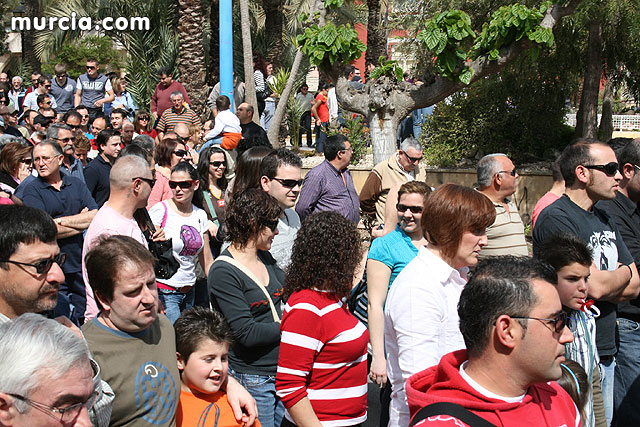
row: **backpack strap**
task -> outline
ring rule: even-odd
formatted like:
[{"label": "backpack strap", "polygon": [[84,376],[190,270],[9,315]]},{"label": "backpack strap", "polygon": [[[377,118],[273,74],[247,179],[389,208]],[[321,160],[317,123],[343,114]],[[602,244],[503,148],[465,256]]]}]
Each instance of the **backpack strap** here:
[{"label": "backpack strap", "polygon": [[472,427],[496,427],[495,425],[489,422],[460,405],[448,402],[438,402],[422,408],[415,414],[410,423],[410,427],[412,427],[431,416],[440,415],[448,415],[454,417],[459,420]]}]

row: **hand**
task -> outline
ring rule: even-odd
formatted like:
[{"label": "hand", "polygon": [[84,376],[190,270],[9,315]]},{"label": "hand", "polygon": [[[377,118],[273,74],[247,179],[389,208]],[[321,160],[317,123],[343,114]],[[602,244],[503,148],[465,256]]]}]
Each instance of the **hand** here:
[{"label": "hand", "polygon": [[215,238],[216,235],[219,228],[218,224],[217,226],[213,221],[208,221],[208,230],[211,237],[209,238]]},{"label": "hand", "polygon": [[72,331],[75,335],[84,340],[84,337],[80,329],[67,318],[68,317],[63,316],[59,316],[53,319],[62,325],[68,328]]},{"label": "hand", "polygon": [[152,116],[154,117],[154,120],[157,120],[158,116],[157,112],[152,112]]},{"label": "hand", "polygon": [[371,234],[373,238],[381,237],[385,235],[384,228],[380,228],[376,227],[372,230]]},{"label": "hand", "polygon": [[94,104],[94,105],[96,108],[100,108],[103,105],[104,101],[103,99],[101,99],[97,100]]},{"label": "hand", "polygon": [[157,227],[155,232],[152,236],[152,241],[162,241],[166,240],[166,237],[163,229],[159,227]]},{"label": "hand", "polygon": [[378,359],[380,358],[372,357],[372,361],[369,375],[372,381],[382,388],[384,387],[387,381],[386,362],[384,358]]},{"label": "hand", "polygon": [[80,213],[85,213],[89,211],[88,207],[84,207],[81,211]]},{"label": "hand", "polygon": [[255,399],[247,391],[239,382],[232,377],[228,375],[226,389],[227,395],[227,399],[233,410],[234,416],[239,423],[244,423],[249,427],[253,425],[256,420],[258,415],[258,411]]}]

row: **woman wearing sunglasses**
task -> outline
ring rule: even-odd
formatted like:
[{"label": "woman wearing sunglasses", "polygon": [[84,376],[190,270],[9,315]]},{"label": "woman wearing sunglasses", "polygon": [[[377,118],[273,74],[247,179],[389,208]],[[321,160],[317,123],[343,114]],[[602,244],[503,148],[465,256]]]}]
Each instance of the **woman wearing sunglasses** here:
[{"label": "woman wearing sunglasses", "polygon": [[172,197],[173,193],[169,187],[168,183],[172,169],[180,162],[185,162],[190,163],[191,157],[184,143],[172,138],[165,138],[157,144],[154,157],[156,162],[155,171],[156,182],[148,199],[147,210],[159,202]]},{"label": "woman wearing sunglasses", "polygon": [[199,183],[197,172],[190,164],[182,162],[177,164],[172,170],[168,184],[172,190],[173,198],[157,204],[148,212],[155,226],[164,228],[165,236],[172,239],[173,247],[173,255],[180,265],[179,269],[170,279],[157,279],[159,299],[162,303],[168,318],[174,323],[182,311],[192,307],[194,298],[194,287],[196,280],[196,260],[198,259],[206,274],[209,270],[213,260],[209,247],[208,220],[205,211],[198,207],[200,201],[195,197],[198,191]]},{"label": "woman wearing sunglasses", "polygon": [[31,174],[33,164],[32,160],[31,149],[17,142],[11,142],[6,144],[0,153],[0,191],[6,194],[5,198],[7,199],[12,196],[15,190],[24,179]]},{"label": "woman wearing sunglasses", "polygon": [[229,371],[254,397],[258,406],[259,420],[263,427],[279,427],[284,414],[284,407],[275,394],[275,381],[280,343],[280,324],[284,273],[269,252],[274,237],[277,233],[277,224],[282,211],[276,200],[260,189],[252,188],[235,195],[227,207],[225,221],[227,237],[232,243],[214,262],[208,278],[208,289],[213,306],[224,315],[234,333],[235,341],[229,352]]},{"label": "woman wearing sunglasses", "polygon": [[152,126],[151,115],[147,111],[141,110],[135,111],[134,122],[134,131],[141,135],[150,135],[157,143],[157,132]]},{"label": "woman wearing sunglasses", "polygon": [[392,389],[389,417],[389,426],[407,426],[410,420],[404,384],[410,376],[438,363],[442,356],[452,351],[464,348],[464,341],[459,329],[457,308],[458,300],[466,282],[469,268],[477,264],[480,251],[488,243],[486,228],[494,222],[496,213],[492,203],[486,196],[471,188],[453,184],[443,184],[429,195],[425,202],[421,220],[421,225],[427,244],[419,249],[417,255],[398,275],[388,293],[384,311],[384,343],[387,354],[387,373]]},{"label": "woman wearing sunglasses", "polygon": [[387,381],[384,347],[384,315],[383,310],[388,290],[402,269],[418,254],[418,250],[427,243],[422,230],[421,221],[424,204],[432,190],[426,183],[419,181],[411,181],[402,185],[398,192],[397,215],[398,221],[395,230],[384,236],[373,240],[369,251],[367,265],[368,315],[368,323],[372,353],[372,361],[370,371],[370,376],[373,382],[383,387]]},{"label": "woman wearing sunglasses", "polygon": [[227,164],[224,150],[217,146],[207,147],[200,155],[198,166],[198,174],[203,185],[203,208],[207,214],[209,221],[209,226],[210,240],[214,257],[218,255],[220,250],[221,242],[218,244],[214,243],[219,228],[224,219],[225,207],[226,205],[224,195],[227,185],[227,181],[225,175]]}]

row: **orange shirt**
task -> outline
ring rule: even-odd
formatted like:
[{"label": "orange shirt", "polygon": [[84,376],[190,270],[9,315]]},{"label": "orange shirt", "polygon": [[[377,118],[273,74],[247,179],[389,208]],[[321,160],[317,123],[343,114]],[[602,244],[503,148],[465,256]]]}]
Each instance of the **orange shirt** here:
[{"label": "orange shirt", "polygon": [[[240,427],[245,425],[237,422],[234,416],[233,411],[227,399],[226,393],[220,391],[211,395],[207,395],[205,399],[196,396],[189,392],[182,390],[181,393],[176,415],[176,427]],[[260,427],[260,424],[256,419],[255,426]]]}]

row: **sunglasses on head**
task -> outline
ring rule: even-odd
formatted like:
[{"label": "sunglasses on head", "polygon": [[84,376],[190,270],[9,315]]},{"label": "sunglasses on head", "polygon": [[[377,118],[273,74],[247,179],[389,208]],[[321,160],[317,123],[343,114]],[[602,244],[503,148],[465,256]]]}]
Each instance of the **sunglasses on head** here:
[{"label": "sunglasses on head", "polygon": [[567,323],[568,316],[566,312],[562,311],[554,318],[541,318],[522,316],[509,316],[514,319],[518,319],[537,320],[542,322],[546,325],[551,325],[556,333],[562,333],[563,330]]},{"label": "sunglasses on head", "polygon": [[585,168],[598,170],[604,172],[606,175],[611,176],[615,176],[618,170],[618,163],[616,162],[611,162],[605,165],[584,165]]},{"label": "sunglasses on head", "polygon": [[224,161],[213,161],[209,163],[216,168],[222,166],[226,166],[226,162]]},{"label": "sunglasses on head", "polygon": [[187,189],[191,187],[195,181],[193,180],[189,180],[187,181],[169,181],[169,187],[172,189],[176,189],[178,186],[182,189]]},{"label": "sunglasses on head", "polygon": [[176,150],[172,153],[178,157],[183,157],[187,155],[187,151],[185,150],[183,150],[179,149],[181,150]]},{"label": "sunglasses on head", "polygon": [[35,263],[27,263],[10,260],[0,260],[2,262],[10,263],[18,265],[34,267],[37,274],[43,274],[48,272],[53,264],[53,263],[57,263],[61,267],[63,265],[66,259],[66,253],[61,253],[51,258],[46,259]]},{"label": "sunglasses on head", "polygon": [[303,179],[298,180],[292,179],[273,178],[273,180],[275,180],[279,182],[282,186],[286,188],[291,188],[289,189],[296,187],[296,186],[301,187],[304,181]]},{"label": "sunglasses on head", "polygon": [[412,213],[417,214],[422,213],[424,207],[420,206],[409,206],[402,204],[398,203],[396,206],[398,212],[404,213],[409,209]]}]

